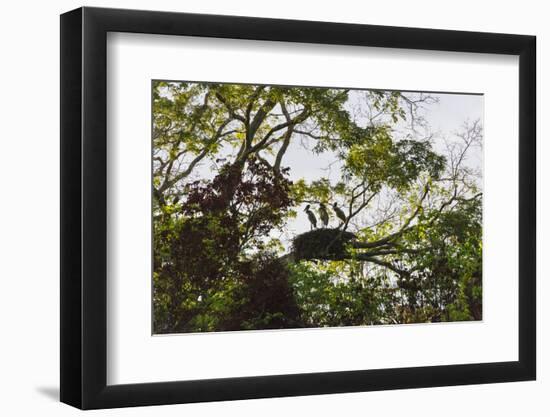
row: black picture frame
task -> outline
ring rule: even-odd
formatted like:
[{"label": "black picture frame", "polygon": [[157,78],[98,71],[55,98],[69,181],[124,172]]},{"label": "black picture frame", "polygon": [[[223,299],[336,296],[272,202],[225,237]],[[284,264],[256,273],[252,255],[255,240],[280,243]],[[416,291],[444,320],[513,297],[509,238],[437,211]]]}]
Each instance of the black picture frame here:
[{"label": "black picture frame", "polygon": [[[82,409],[89,409],[321,394],[534,380],[536,376],[536,141],[535,135],[536,81],[536,39],[532,36],[439,30],[241,17],[95,8],[83,7],[61,15],[61,359],[61,401]],[[506,362],[264,376],[107,386],[106,300],[107,184],[106,38],[108,32],[121,32],[277,41],[514,55],[519,56],[519,304],[519,361]]]}]

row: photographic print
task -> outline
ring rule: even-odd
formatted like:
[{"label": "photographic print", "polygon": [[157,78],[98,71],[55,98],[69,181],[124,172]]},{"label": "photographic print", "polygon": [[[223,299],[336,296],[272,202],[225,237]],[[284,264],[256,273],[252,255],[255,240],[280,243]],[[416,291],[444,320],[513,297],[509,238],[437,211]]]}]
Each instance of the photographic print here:
[{"label": "photographic print", "polygon": [[152,80],[152,104],[153,334],[161,334],[408,324],[482,320],[483,96],[479,94],[430,92]]}]

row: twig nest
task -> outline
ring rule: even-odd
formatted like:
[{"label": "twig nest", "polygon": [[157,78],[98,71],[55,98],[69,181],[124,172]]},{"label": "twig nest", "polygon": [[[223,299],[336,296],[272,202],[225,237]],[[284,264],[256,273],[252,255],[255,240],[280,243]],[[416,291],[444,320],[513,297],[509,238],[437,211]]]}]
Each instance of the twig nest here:
[{"label": "twig nest", "polygon": [[346,250],[346,244],[356,237],[353,233],[333,228],[322,228],[313,230],[296,236],[293,241],[293,255],[296,260],[305,260],[318,259],[335,260],[344,259],[349,257]]}]

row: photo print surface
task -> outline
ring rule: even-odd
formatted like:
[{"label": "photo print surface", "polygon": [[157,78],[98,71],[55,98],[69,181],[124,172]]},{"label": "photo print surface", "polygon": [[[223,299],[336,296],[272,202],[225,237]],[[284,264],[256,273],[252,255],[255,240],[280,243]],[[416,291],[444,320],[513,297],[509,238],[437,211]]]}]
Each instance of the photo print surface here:
[{"label": "photo print surface", "polygon": [[408,324],[482,320],[483,94],[470,94],[152,80],[153,271],[153,334],[163,334]]}]

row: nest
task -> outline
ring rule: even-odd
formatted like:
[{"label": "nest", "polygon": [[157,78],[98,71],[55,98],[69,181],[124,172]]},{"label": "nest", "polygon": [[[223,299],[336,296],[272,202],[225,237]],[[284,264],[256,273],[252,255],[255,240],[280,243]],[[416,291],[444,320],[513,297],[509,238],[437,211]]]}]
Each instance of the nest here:
[{"label": "nest", "polygon": [[346,246],[348,242],[355,238],[355,234],[338,229],[324,228],[322,229],[316,229],[296,236],[293,241],[293,251],[294,259],[298,260],[325,259],[335,260],[344,259],[348,257]]}]

